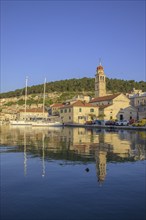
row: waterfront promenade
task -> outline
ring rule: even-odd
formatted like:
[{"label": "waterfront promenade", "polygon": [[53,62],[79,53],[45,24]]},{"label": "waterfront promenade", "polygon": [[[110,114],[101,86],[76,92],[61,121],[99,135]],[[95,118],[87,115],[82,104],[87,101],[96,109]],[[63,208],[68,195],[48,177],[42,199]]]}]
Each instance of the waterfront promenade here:
[{"label": "waterfront promenade", "polygon": [[[91,128],[91,129],[96,128],[106,129],[110,130],[108,129],[115,130],[139,130],[146,131],[146,126],[134,126],[130,125],[128,126],[124,126],[108,125],[100,125],[94,124],[90,125],[84,124],[79,124],[75,123],[77,124],[73,123],[75,124],[69,123],[66,123],[62,124],[62,126],[69,127],[76,127]],[[4,123],[0,123],[1,126],[6,125],[12,126],[7,122],[2,122]],[[20,126],[25,126],[23,125],[19,125]],[[19,126],[17,125],[15,125],[15,126]],[[49,125],[48,126],[49,128]]]},{"label": "waterfront promenade", "polygon": [[140,130],[144,131],[142,130],[146,131],[146,126],[142,127],[138,126],[140,127],[128,126],[116,126],[104,125],[100,125],[92,124],[94,125],[79,124],[71,124],[67,123],[69,124],[65,124],[62,126],[73,127],[78,127],[97,128],[106,129],[121,130],[121,129],[128,130]]}]

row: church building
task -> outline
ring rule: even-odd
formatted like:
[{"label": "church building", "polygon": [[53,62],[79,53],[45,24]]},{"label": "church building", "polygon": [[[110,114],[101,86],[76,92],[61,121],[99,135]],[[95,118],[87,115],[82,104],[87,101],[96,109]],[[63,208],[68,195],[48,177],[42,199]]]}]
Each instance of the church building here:
[{"label": "church building", "polygon": [[101,118],[105,120],[111,120],[115,119],[122,120],[126,120],[137,119],[137,111],[135,107],[131,106],[130,101],[130,100],[125,94],[121,93],[114,94],[110,95],[107,95],[106,90],[106,74],[105,76],[103,65],[102,67],[101,62],[97,68],[95,78],[95,98],[94,98],[89,102],[92,104],[99,107],[99,114],[98,118]]}]

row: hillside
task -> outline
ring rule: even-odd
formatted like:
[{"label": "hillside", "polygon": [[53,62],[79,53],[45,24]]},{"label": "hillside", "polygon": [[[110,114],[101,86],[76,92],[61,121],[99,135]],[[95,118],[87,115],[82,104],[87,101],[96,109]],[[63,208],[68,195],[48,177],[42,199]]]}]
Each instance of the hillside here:
[{"label": "hillside", "polygon": [[[73,95],[78,94],[94,95],[94,78],[82,78],[80,79],[70,79],[52,82],[46,83],[46,93],[53,93],[55,92],[60,94],[64,96],[64,98],[71,98]],[[143,81],[137,82],[133,80],[128,80],[130,81],[125,80],[115,79],[110,79],[106,78],[106,82],[107,92],[113,93],[120,92],[126,93],[131,91],[133,88],[137,89],[141,89],[142,91],[146,91],[146,82]],[[20,97],[21,96],[25,94],[25,88],[21,88],[23,89],[18,89],[14,91],[3,93],[0,94],[0,98]],[[41,85],[37,85],[29,87],[28,88],[28,94],[42,94],[43,92],[43,84],[39,84]],[[60,101],[61,101],[63,97],[62,97]]]}]

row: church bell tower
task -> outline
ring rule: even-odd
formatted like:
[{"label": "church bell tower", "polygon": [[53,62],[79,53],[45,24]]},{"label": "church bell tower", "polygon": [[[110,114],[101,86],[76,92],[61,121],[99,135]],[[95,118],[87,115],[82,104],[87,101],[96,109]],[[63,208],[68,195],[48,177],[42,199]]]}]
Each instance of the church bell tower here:
[{"label": "church bell tower", "polygon": [[98,97],[106,96],[106,75],[105,77],[103,66],[102,67],[101,62],[97,68],[95,78],[95,98]]}]

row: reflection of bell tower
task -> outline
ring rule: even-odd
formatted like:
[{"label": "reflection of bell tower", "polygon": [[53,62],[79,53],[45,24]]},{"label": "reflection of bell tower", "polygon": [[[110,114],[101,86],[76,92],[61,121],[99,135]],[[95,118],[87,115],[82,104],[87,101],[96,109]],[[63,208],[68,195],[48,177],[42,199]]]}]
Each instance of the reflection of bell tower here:
[{"label": "reflection of bell tower", "polygon": [[100,183],[104,182],[106,175],[106,158],[107,152],[100,150],[101,151],[97,151],[96,154],[96,166],[98,179],[98,183],[99,181]]},{"label": "reflection of bell tower", "polygon": [[106,75],[105,77],[103,66],[102,67],[101,62],[97,68],[95,78],[95,97],[99,97],[106,96]]}]

